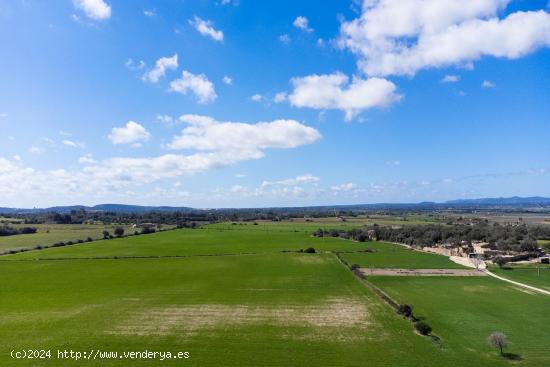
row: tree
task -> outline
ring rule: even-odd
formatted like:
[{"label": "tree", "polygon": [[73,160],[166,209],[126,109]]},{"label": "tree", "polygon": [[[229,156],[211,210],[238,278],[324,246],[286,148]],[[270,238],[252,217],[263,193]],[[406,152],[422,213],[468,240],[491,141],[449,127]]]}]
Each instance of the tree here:
[{"label": "tree", "polygon": [[103,238],[105,239],[109,239],[110,237],[110,233],[106,230],[104,230],[103,233]]},{"label": "tree", "polygon": [[505,264],[506,266],[507,260],[505,258],[501,257],[497,257],[495,261],[495,262],[501,269]]},{"label": "tree", "polygon": [[490,345],[500,350],[500,354],[503,355],[503,349],[507,347],[507,339],[505,334],[501,332],[496,332],[491,333],[487,340],[489,344]]},{"label": "tree", "polygon": [[419,321],[414,323],[414,326],[418,333],[419,333],[422,335],[428,335],[431,333],[432,329],[428,324],[422,321]]},{"label": "tree", "polygon": [[121,237],[124,233],[124,228],[120,227],[116,227],[114,231],[114,233],[117,237]]}]

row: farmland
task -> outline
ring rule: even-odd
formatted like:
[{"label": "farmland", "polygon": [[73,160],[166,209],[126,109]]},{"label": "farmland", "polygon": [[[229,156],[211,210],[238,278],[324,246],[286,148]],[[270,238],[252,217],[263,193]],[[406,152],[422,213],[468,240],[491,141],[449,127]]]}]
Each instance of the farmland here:
[{"label": "farmland", "polygon": [[[336,251],[348,262],[367,267],[422,268],[461,268],[442,256],[418,252],[394,244],[375,242],[360,243],[340,238],[312,237],[312,223],[260,222],[244,224],[221,223],[194,229],[180,229],[1,256],[0,261],[0,326],[0,366],[56,366],[58,359],[24,362],[11,359],[6,351],[25,348],[120,351],[189,351],[191,356],[184,364],[199,366],[243,366],[276,365],[323,366],[327,365],[368,366],[470,366],[473,360],[479,366],[505,366],[509,364],[486,345],[485,339],[492,330],[503,330],[510,338],[510,352],[521,355],[523,366],[540,366],[550,362],[548,333],[531,329],[550,306],[550,298],[525,292],[494,279],[462,277],[421,278],[417,277],[369,277],[365,280],[358,279],[334,256]],[[372,282],[400,302],[413,304],[415,314],[429,322],[442,343],[415,334],[411,323],[397,314],[363,282]],[[181,361],[132,360],[130,365],[182,365]],[[89,366],[115,366],[129,364],[116,360],[86,361]],[[79,366],[84,361],[64,360],[62,365]],[[314,254],[298,252],[312,246],[318,252]],[[528,315],[520,311],[527,306],[531,311]]]},{"label": "farmland", "polygon": [[450,348],[459,353],[463,353],[465,359],[475,361],[474,365],[495,365],[504,358],[497,357],[495,351],[486,344],[486,337],[495,330],[504,332],[508,337],[510,344],[507,352],[511,353],[510,358],[520,359],[521,366],[542,366],[550,364],[550,353],[548,349],[550,335],[540,323],[550,306],[550,297],[525,290],[489,277],[467,277],[463,278],[451,277],[428,278],[424,277],[371,277],[370,280],[385,291],[397,301],[414,305],[414,314],[423,319],[433,327],[435,333],[442,338],[444,348]]},{"label": "farmland", "polygon": [[[14,250],[24,248],[32,248],[39,245],[44,246],[50,245],[61,241],[66,242],[71,241],[75,242],[79,240],[85,240],[89,237],[95,240],[103,238],[103,231],[106,230],[112,234],[114,230],[117,226],[113,225],[91,224],[35,224],[29,225],[19,224],[11,225],[16,228],[26,226],[37,228],[37,233],[33,234],[29,234],[12,236],[0,237],[0,252],[8,250]],[[131,231],[133,234],[133,230],[128,226],[122,225],[127,233]]]},{"label": "farmland", "polygon": [[529,265],[507,266],[503,268],[494,267],[490,270],[496,274],[505,278],[536,287],[548,290],[550,290],[550,265],[545,265],[539,264],[537,265]]},{"label": "farmland", "polygon": [[381,242],[372,242],[366,246],[372,252],[361,252],[357,251],[349,253],[343,253],[342,256],[349,264],[356,264],[361,267],[388,268],[429,269],[460,269],[464,267],[451,261],[444,256],[416,251],[399,245]]}]

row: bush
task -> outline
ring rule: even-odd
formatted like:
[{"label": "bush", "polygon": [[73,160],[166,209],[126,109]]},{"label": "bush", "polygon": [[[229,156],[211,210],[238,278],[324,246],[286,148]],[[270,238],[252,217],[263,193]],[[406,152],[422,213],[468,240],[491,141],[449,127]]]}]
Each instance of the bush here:
[{"label": "bush", "polygon": [[397,311],[398,313],[408,318],[408,317],[412,317],[413,313],[413,308],[411,305],[405,304],[400,304]]},{"label": "bush", "polygon": [[422,321],[419,321],[414,324],[414,326],[416,331],[422,335],[428,335],[432,332],[432,328],[426,323]]},{"label": "bush", "polygon": [[86,242],[91,242],[94,240],[90,237],[87,237]]},{"label": "bush", "polygon": [[308,247],[310,248],[307,248],[303,251],[306,253],[316,253],[316,250],[312,247]]},{"label": "bush", "polygon": [[350,269],[353,270],[359,269],[360,267],[360,265],[358,264],[355,264],[351,265]]},{"label": "bush", "polygon": [[124,232],[124,228],[120,227],[116,227],[114,231],[114,234],[118,237],[119,237],[123,236]]}]

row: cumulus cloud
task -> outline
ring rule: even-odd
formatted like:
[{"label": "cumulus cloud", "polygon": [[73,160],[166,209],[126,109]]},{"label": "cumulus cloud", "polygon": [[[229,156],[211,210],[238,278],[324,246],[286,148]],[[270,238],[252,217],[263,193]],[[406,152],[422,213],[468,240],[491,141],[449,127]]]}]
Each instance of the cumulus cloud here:
[{"label": "cumulus cloud", "polygon": [[375,78],[363,79],[356,77],[350,82],[348,77],[339,71],[332,74],[316,75],[316,74],[303,77],[293,78],[291,81],[294,88],[293,92],[288,97],[291,104],[297,107],[307,107],[317,109],[338,109],[345,112],[346,120],[350,120],[360,112],[375,107],[385,107],[390,105],[395,102],[400,100],[401,96],[396,93],[396,86],[391,82],[385,79]]},{"label": "cumulus cloud", "polygon": [[108,136],[112,143],[116,145],[121,144],[138,144],[149,139],[151,135],[143,126],[138,123],[134,121],[128,121],[124,127],[116,127],[112,128],[111,132]]},{"label": "cumulus cloud", "polygon": [[93,159],[93,155],[90,153],[87,154],[79,158],[78,162],[81,164],[93,164],[97,163],[95,159]]},{"label": "cumulus cloud", "polygon": [[157,60],[154,67],[143,75],[142,78],[145,81],[156,83],[165,75],[166,71],[170,69],[173,70],[177,69],[178,65],[178,56],[179,55],[175,54],[171,57],[162,57]]},{"label": "cumulus cloud", "polygon": [[156,11],[153,9],[148,9],[143,11],[144,16],[148,17],[152,17],[156,16]]},{"label": "cumulus cloud", "polygon": [[141,70],[145,67],[145,63],[143,60],[135,61],[131,58],[130,58],[124,63],[125,67],[131,70],[137,71]]},{"label": "cumulus cloud", "polygon": [[313,29],[309,27],[309,22],[307,18],[303,16],[298,16],[294,21],[293,23],[294,27],[309,33],[313,32]]},{"label": "cumulus cloud", "polygon": [[346,184],[335,185],[337,186],[332,186],[331,189],[332,191],[341,192],[348,192],[357,189],[357,185],[353,183],[344,183]]},{"label": "cumulus cloud", "polygon": [[289,44],[291,40],[290,36],[287,34],[283,34],[278,37],[279,41],[283,43],[284,44]]},{"label": "cumulus cloud", "polygon": [[227,85],[232,85],[233,83],[233,79],[227,75],[222,78],[223,83]]},{"label": "cumulus cloud", "polygon": [[190,24],[202,35],[210,38],[216,41],[223,41],[224,35],[222,31],[217,30],[212,26],[212,22],[208,20],[204,20],[196,16],[195,16],[193,20],[189,20],[189,24]]},{"label": "cumulus cloud", "polygon": [[286,101],[287,97],[287,93],[285,92],[280,92],[275,95],[273,100],[274,100],[275,103],[281,103],[285,101]]},{"label": "cumulus cloud", "polygon": [[111,14],[111,7],[105,1],[101,0],[73,0],[73,4],[75,8],[83,12],[88,17],[94,20],[104,20],[110,18]]},{"label": "cumulus cloud", "polygon": [[259,94],[255,94],[251,96],[250,99],[255,102],[261,102],[263,100],[263,96]]},{"label": "cumulus cloud", "polygon": [[460,81],[460,76],[456,75],[445,75],[441,80],[442,83],[455,83]]},{"label": "cumulus cloud", "polygon": [[302,124],[294,120],[277,120],[269,122],[260,122],[253,124],[238,122],[221,122],[207,116],[195,115],[182,115],[179,120],[189,125],[183,129],[180,135],[175,137],[167,147],[174,149],[193,149],[201,151],[215,151],[226,152],[230,155],[249,157],[262,157],[264,149],[273,148],[293,148],[303,145],[313,143],[321,138],[321,134],[315,129]]},{"label": "cumulus cloud", "polygon": [[359,56],[358,66],[368,76],[407,75],[414,75],[419,69],[452,66],[472,66],[473,62],[485,56],[513,59],[519,58],[540,48],[550,46],[550,14],[543,10],[535,11],[516,11],[500,19],[498,15],[508,4],[511,0],[488,0],[474,1],[452,0],[364,0],[360,17],[341,24],[339,45],[350,50]]},{"label": "cumulus cloud", "polygon": [[482,83],[482,88],[495,88],[496,86],[497,85],[493,82],[488,80],[484,80]]},{"label": "cumulus cloud", "polygon": [[188,71],[184,70],[181,78],[174,80],[170,83],[170,91],[180,93],[186,95],[189,90],[197,97],[199,103],[204,104],[214,101],[217,97],[213,83],[203,74],[195,75]]}]

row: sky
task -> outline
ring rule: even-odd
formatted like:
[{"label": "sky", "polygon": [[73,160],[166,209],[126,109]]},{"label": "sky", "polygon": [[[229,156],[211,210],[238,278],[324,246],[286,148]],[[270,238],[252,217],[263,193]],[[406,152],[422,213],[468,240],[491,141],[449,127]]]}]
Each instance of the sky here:
[{"label": "sky", "polygon": [[442,201],[463,198],[550,195],[550,3],[546,0],[334,0],[330,1],[176,0],[157,1],[147,0],[0,0],[0,206],[21,208],[106,203],[210,207],[253,207]]}]

